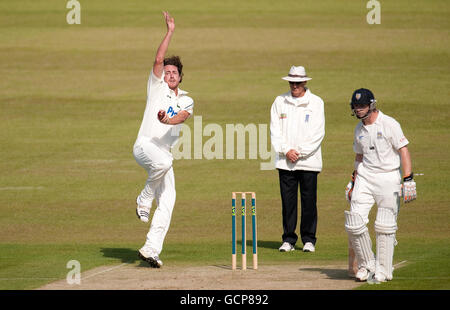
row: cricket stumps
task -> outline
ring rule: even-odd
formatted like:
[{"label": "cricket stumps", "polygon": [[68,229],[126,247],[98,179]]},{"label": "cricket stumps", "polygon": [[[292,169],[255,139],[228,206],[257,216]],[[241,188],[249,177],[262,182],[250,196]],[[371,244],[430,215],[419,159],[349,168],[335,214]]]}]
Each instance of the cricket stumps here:
[{"label": "cricket stumps", "polygon": [[241,223],[242,237],[242,254],[241,252],[242,260],[242,270],[247,270],[246,245],[246,196],[247,194],[251,195],[252,231],[253,267],[255,270],[258,268],[257,245],[257,232],[256,209],[256,196],[255,192],[232,192],[232,270],[237,270],[237,248],[236,225],[236,196],[241,193],[241,217],[242,225]]}]

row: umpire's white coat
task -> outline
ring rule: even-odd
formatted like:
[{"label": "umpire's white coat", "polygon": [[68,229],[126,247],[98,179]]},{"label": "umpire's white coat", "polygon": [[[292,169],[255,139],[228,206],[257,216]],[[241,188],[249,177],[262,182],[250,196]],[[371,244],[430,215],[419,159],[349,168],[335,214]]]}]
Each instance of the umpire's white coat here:
[{"label": "umpire's white coat", "polygon": [[[307,89],[304,95],[299,98],[292,97],[291,92],[288,92],[276,97],[271,109],[271,121],[270,125],[271,141],[277,156],[275,164],[275,168],[286,170],[297,170],[316,171],[320,172],[322,168],[321,144],[325,134],[324,102],[321,98],[313,94]],[[291,149],[297,150],[300,154],[300,159],[293,163],[288,160],[285,155]]]}]

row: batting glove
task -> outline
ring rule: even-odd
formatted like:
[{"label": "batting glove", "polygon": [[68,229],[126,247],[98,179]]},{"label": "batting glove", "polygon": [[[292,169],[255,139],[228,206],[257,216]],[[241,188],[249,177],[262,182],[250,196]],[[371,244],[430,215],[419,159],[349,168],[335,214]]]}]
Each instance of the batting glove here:
[{"label": "batting glove", "polygon": [[403,201],[406,203],[410,202],[416,199],[417,197],[416,188],[416,184],[414,180],[413,179],[413,173],[410,173],[412,174],[408,176],[403,178],[403,182],[402,191]]},{"label": "batting glove", "polygon": [[352,174],[351,180],[347,185],[345,192],[345,196],[347,201],[350,203],[351,201],[352,192],[354,187],[355,178],[356,174],[356,169]]}]

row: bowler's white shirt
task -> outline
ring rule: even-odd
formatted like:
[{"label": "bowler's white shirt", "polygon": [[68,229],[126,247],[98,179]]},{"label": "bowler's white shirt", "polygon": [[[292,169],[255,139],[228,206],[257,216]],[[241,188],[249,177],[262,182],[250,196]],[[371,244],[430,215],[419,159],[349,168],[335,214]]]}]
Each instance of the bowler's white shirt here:
[{"label": "bowler's white shirt", "polygon": [[365,126],[362,121],[357,124],[354,133],[353,151],[358,154],[363,154],[363,160],[362,165],[370,171],[375,172],[388,172],[396,170],[400,168],[401,159],[398,150],[409,143],[402,131],[400,124],[394,119],[378,111],[378,115],[374,123]]},{"label": "bowler's white shirt", "polygon": [[147,86],[147,102],[143,118],[138,135],[138,138],[143,136],[149,138],[153,143],[170,148],[174,146],[177,142],[179,137],[180,124],[176,125],[169,125],[161,123],[158,119],[157,116],[159,110],[164,110],[168,115],[170,119],[180,111],[184,110],[190,113],[190,117],[193,113],[193,109],[194,103],[193,99],[187,96],[187,92],[180,89],[178,89],[178,95],[176,95],[174,91],[170,89],[168,85],[164,80],[164,71],[161,78],[156,77],[152,69]]},{"label": "bowler's white shirt", "polygon": [[[321,171],[322,167],[321,144],[325,134],[324,102],[321,98],[313,94],[307,89],[304,95],[298,98],[292,97],[291,92],[288,92],[277,97],[274,102],[271,108],[271,121],[270,128],[272,144],[277,155],[275,165],[277,169],[292,170]],[[293,163],[288,160],[285,155],[291,149],[297,150],[300,154],[300,159]]]}]

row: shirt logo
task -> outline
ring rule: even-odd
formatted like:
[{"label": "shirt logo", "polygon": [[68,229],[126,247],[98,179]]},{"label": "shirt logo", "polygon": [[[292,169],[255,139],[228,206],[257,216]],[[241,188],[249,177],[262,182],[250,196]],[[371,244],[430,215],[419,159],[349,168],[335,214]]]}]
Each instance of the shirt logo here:
[{"label": "shirt logo", "polygon": [[172,116],[177,115],[177,111],[176,113],[173,108],[171,107],[173,106],[170,106],[167,112],[167,115],[168,113],[169,117],[174,117]]},{"label": "shirt logo", "polygon": [[286,119],[287,118],[287,114],[285,113],[281,113],[280,115],[280,119]]},{"label": "shirt logo", "polygon": [[382,139],[383,138],[382,133],[383,132],[377,132],[377,139]]},{"label": "shirt logo", "polygon": [[357,138],[360,140],[364,137],[362,135]]},{"label": "shirt logo", "polygon": [[305,119],[305,123],[309,122],[309,116],[311,115],[307,114],[306,113]]}]

